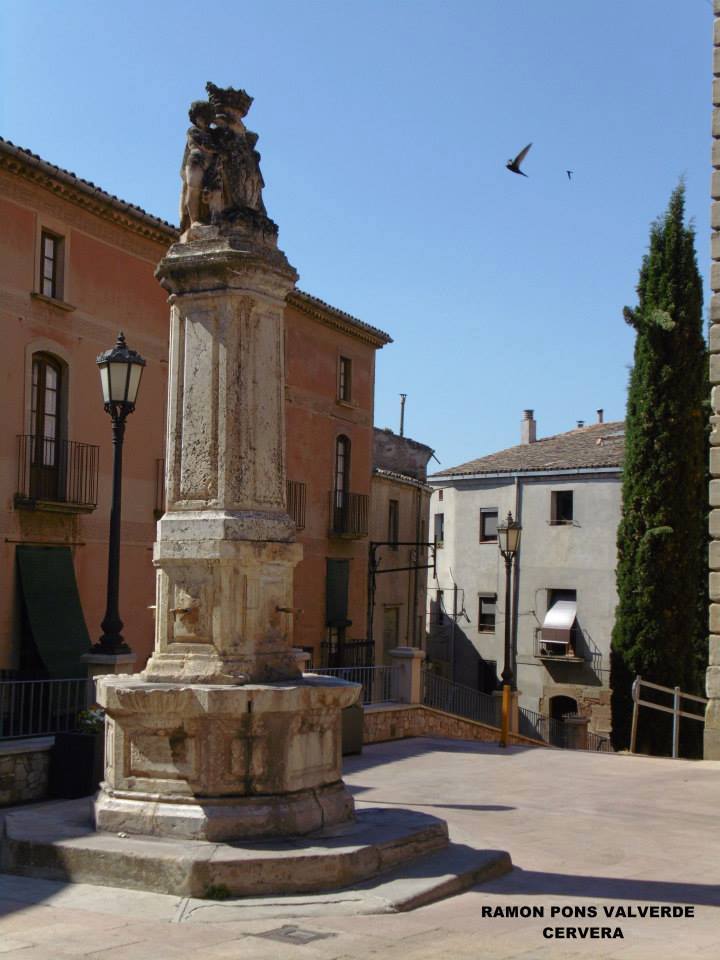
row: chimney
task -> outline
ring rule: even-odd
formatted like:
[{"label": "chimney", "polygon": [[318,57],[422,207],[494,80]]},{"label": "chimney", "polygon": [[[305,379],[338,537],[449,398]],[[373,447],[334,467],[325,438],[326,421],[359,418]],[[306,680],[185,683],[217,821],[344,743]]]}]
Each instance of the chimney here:
[{"label": "chimney", "polygon": [[534,418],[534,412],[531,408],[523,411],[523,419],[521,422],[521,444],[528,444],[536,442],[536,422]]},{"label": "chimney", "polygon": [[583,428],[585,425],[585,421],[583,420],[578,420],[577,423],[577,428]]},{"label": "chimney", "polygon": [[603,408],[598,408],[596,412],[597,414],[597,423],[601,424],[604,423],[604,412]]}]

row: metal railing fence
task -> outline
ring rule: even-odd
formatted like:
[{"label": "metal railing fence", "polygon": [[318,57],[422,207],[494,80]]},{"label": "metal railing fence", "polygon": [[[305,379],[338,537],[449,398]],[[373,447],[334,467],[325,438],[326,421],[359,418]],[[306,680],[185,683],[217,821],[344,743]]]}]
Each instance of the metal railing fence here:
[{"label": "metal railing fence", "polygon": [[0,740],[49,735],[74,730],[77,724],[78,714],[92,705],[95,697],[94,681],[89,678],[76,679],[36,680],[13,680],[0,682]]},{"label": "metal railing fence", "polygon": [[543,741],[557,747],[564,748],[569,747],[572,741],[562,720],[551,718],[524,707],[519,707],[518,711],[519,717],[519,733],[524,736]]},{"label": "metal railing fence", "polygon": [[610,753],[614,752],[609,738],[589,731],[587,733],[587,750],[591,752],[606,752]]},{"label": "metal railing fence", "polygon": [[423,671],[423,703],[428,706],[472,720],[499,727],[501,706],[499,697],[494,697],[490,695],[447,679],[427,669]]},{"label": "metal railing fence", "polygon": [[324,667],[315,668],[312,672],[319,675],[336,677],[344,680],[362,685],[360,703],[367,704],[390,702],[397,700],[398,678],[401,667],[382,665],[380,666]]},{"label": "metal railing fence", "polygon": [[[672,758],[678,759],[679,753],[680,717],[704,722],[705,718],[704,714],[695,714],[681,709],[681,702],[683,698],[707,706],[708,700],[702,697],[682,692],[679,687],[670,688],[644,680],[637,674],[632,686],[633,711],[631,728],[630,753],[634,753],[636,748],[639,707],[642,706],[673,715],[672,744]],[[673,699],[672,707],[641,699],[643,687],[672,695]]]}]

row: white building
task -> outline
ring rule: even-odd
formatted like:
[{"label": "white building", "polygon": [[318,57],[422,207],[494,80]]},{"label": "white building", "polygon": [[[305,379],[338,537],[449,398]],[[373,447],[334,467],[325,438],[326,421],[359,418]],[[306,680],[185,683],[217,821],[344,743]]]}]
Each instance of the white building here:
[{"label": "white building", "polygon": [[599,410],[597,423],[538,440],[532,410],[524,411],[520,445],[437,473],[427,480],[432,487],[431,532],[438,540],[436,576],[428,579],[429,659],[441,673],[459,682],[488,692],[495,688],[503,668],[505,617],[505,565],[497,546],[497,525],[510,511],[522,526],[520,548],[514,565],[512,599],[513,648],[516,652],[515,673],[522,706],[554,718],[577,712],[590,718],[590,731],[607,734],[610,728],[609,651],[617,597],[615,588],[616,534],[621,512],[621,469],[624,445],[624,423],[604,423]]}]

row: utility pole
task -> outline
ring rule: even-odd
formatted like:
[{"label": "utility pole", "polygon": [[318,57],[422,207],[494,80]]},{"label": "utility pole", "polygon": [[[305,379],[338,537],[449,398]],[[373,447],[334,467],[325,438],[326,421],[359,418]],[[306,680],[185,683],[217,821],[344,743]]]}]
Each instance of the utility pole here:
[{"label": "utility pole", "polygon": [[400,421],[399,435],[402,437],[404,436],[404,417],[405,405],[407,394],[401,392],[400,396],[401,400]]}]

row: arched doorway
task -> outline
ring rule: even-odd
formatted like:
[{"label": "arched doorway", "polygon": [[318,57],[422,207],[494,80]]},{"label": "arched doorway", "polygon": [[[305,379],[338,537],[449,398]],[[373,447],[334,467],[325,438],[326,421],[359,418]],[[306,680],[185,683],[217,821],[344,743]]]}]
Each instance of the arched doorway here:
[{"label": "arched doorway", "polygon": [[578,705],[576,699],[563,695],[554,696],[550,699],[549,708],[549,714],[551,719],[556,720],[562,720],[565,715],[570,714],[574,714],[578,712]]}]

